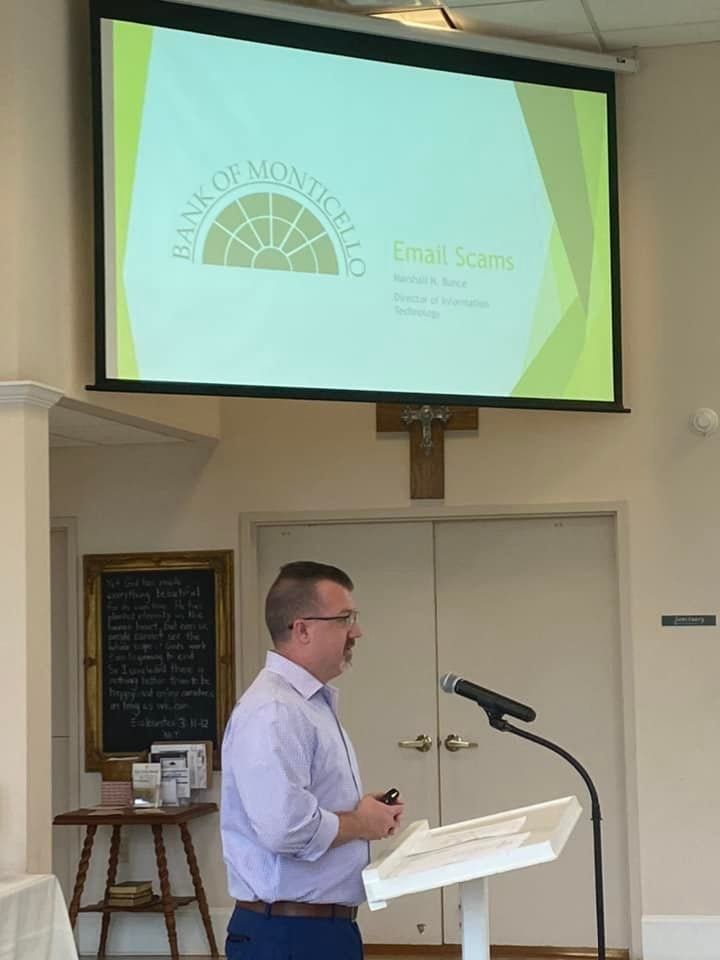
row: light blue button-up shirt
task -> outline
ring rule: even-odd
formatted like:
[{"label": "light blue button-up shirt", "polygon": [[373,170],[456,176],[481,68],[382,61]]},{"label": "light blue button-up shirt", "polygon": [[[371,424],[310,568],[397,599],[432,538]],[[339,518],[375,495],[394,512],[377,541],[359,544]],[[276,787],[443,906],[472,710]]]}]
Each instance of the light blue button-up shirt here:
[{"label": "light blue button-up shirt", "polygon": [[369,860],[369,845],[360,839],[331,848],[339,828],[337,813],[353,810],[363,795],[355,752],[337,717],[338,690],[317,680],[307,670],[270,650],[265,667],[235,706],[225,732],[222,751],[221,834],[230,895],[236,899],[272,902],[280,900],[356,905],[365,900],[361,872]]}]

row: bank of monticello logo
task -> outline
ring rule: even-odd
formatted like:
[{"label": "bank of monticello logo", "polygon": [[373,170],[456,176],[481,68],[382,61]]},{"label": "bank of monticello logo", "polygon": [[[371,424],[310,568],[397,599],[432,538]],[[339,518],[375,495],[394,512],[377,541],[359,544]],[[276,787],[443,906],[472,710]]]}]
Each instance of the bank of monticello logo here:
[{"label": "bank of monticello logo", "polygon": [[310,173],[280,160],[234,162],[214,172],[205,184],[193,193],[181,209],[172,247],[172,257],[193,263],[223,267],[361,277],[366,269],[355,225],[343,203],[332,189]]}]

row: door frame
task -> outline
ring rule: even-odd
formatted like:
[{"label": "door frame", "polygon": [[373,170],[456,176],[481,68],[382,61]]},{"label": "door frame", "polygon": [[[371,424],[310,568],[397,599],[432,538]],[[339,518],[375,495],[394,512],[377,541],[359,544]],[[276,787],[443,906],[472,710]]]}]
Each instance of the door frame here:
[{"label": "door frame", "polygon": [[[68,737],[70,808],[77,809],[80,805],[81,749],[81,735],[83,719],[82,686],[83,661],[80,642],[81,626],[79,599],[79,571],[78,526],[76,517],[50,517],[50,530],[65,532],[65,566],[67,577],[65,586],[67,592],[66,603],[67,621],[66,625],[68,662],[70,666],[68,673]],[[80,828],[64,828],[68,833],[72,861],[78,862],[80,855]]]},{"label": "door frame", "polygon": [[630,509],[627,501],[592,501],[587,502],[452,506],[441,504],[414,504],[409,507],[352,510],[246,512],[239,515],[239,639],[238,690],[244,690],[263,666],[264,660],[257,601],[258,591],[258,529],[273,526],[353,524],[433,521],[604,516],[612,518],[615,529],[616,555],[616,582],[618,601],[618,632],[620,643],[625,789],[627,821],[630,951],[633,958],[641,956],[641,901],[635,707],[634,658],[631,630],[631,615],[629,545]]}]

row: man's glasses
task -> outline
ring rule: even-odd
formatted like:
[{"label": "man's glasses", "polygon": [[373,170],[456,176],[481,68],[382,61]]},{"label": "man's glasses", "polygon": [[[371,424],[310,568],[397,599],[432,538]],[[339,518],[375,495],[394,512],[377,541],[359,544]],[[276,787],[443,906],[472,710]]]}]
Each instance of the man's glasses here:
[{"label": "man's glasses", "polygon": [[[343,624],[344,627],[348,629],[355,625],[358,621],[359,613],[356,609],[346,614],[342,614],[331,616],[306,616],[296,617],[295,620],[318,621],[336,621]],[[293,629],[294,621],[288,625],[288,629]]]}]

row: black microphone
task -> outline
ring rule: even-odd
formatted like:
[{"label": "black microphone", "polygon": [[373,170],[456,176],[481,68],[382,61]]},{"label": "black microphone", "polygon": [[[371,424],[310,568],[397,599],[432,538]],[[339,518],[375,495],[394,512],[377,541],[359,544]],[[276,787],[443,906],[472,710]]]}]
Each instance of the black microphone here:
[{"label": "black microphone", "polygon": [[531,722],[535,720],[537,714],[533,708],[461,678],[448,672],[440,680],[441,689],[445,692],[457,694],[473,701],[485,710],[490,717],[499,718],[506,714],[525,722]]}]

